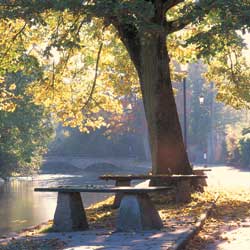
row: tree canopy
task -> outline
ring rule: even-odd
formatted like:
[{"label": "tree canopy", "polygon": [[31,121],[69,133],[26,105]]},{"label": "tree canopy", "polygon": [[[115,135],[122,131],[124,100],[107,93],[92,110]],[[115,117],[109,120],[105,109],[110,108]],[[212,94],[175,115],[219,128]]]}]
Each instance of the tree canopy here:
[{"label": "tree canopy", "polygon": [[[85,132],[89,126],[95,128],[106,125],[104,117],[91,115],[102,110],[121,113],[122,107],[117,97],[133,91],[139,92],[138,80],[134,69],[123,46],[115,34],[116,30],[109,25],[115,17],[132,27],[136,26],[137,32],[141,29],[163,29],[166,34],[171,33],[167,41],[172,60],[183,63],[196,60],[201,58],[210,65],[208,69],[207,78],[215,82],[219,89],[218,98],[235,107],[246,107],[249,99],[246,91],[249,75],[248,65],[242,55],[243,41],[237,30],[247,31],[249,25],[248,2],[236,1],[159,1],[163,3],[162,8],[167,13],[164,24],[156,24],[151,27],[154,5],[157,1],[103,1],[1,1],[1,59],[1,76],[3,80],[5,72],[22,69],[25,62],[23,56],[28,51],[28,56],[37,56],[44,73],[32,87],[32,93],[38,93],[35,98],[37,103],[42,103],[51,108],[60,121],[64,121],[66,125],[77,126]],[[2,109],[12,109],[16,106],[10,100],[15,99],[10,89],[5,89],[2,83],[1,100]],[[96,76],[95,68],[99,68]],[[173,32],[181,29],[183,32]],[[137,38],[133,37],[135,44]],[[98,21],[95,17],[101,17]]]},{"label": "tree canopy", "polygon": [[[26,63],[25,58],[37,58],[33,60],[42,70],[28,90],[34,94],[35,103],[43,103],[53,111],[54,116],[65,124],[87,131],[89,127],[97,128],[108,124],[107,117],[108,113],[122,113],[121,97],[130,91],[141,92],[148,124],[153,158],[153,166],[159,166],[161,172],[177,168],[174,172],[185,172],[182,166],[189,166],[182,142],[179,123],[173,97],[169,66],[174,69],[174,61],[184,63],[200,59],[209,65],[207,76],[209,80],[214,80],[219,89],[218,98],[236,107],[248,106],[249,97],[245,90],[248,83],[248,66],[242,54],[242,50],[245,46],[239,33],[248,31],[250,24],[250,1],[228,0],[202,0],[198,1],[188,0],[115,0],[54,0],[48,1],[0,0],[1,30],[6,33],[1,43],[1,77],[4,78],[10,67],[22,69]],[[11,89],[5,89],[5,96],[12,95]],[[173,159],[169,163],[166,158]]]}]

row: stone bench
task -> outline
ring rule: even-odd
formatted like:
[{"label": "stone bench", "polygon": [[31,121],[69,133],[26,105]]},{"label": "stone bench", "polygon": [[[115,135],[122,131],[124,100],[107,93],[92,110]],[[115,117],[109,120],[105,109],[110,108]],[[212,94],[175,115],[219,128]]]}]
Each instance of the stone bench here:
[{"label": "stone bench", "polygon": [[57,231],[62,231],[85,230],[89,228],[86,215],[80,193],[88,192],[93,193],[122,193],[123,195],[120,205],[117,220],[116,227],[117,231],[136,231],[158,229],[162,228],[163,224],[157,210],[150,199],[147,193],[158,191],[163,191],[171,189],[171,187],[147,187],[143,188],[129,187],[123,187],[89,186],[59,186],[59,187],[35,188],[34,191],[39,192],[58,192],[58,196],[57,205],[54,217],[53,228]]},{"label": "stone bench", "polygon": [[[176,202],[178,203],[189,202],[191,199],[191,185],[196,185],[200,184],[196,180],[203,180],[207,178],[207,176],[203,174],[198,175],[194,174],[195,175],[103,175],[99,177],[100,179],[108,181],[111,180],[115,181],[115,185],[118,187],[123,186],[130,186],[132,180],[150,180],[150,186],[157,186],[159,185],[164,186],[174,186],[176,190]],[[113,208],[118,208],[122,197],[122,193],[117,193],[114,201]]]}]

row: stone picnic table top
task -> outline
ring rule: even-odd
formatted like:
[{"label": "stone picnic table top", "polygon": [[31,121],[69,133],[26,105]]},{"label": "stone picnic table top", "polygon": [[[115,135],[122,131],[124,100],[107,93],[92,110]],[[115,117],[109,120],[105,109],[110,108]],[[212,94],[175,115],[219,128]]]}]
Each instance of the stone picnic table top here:
[{"label": "stone picnic table top", "polygon": [[203,168],[194,168],[192,169],[194,173],[197,171],[198,171],[201,172],[199,171],[203,172],[212,171],[212,169],[210,168],[205,167]]},{"label": "stone picnic table top", "polygon": [[46,187],[39,187],[34,189],[34,191],[39,192],[81,192],[102,193],[115,193],[119,192],[126,193],[136,193],[134,194],[141,193],[146,193],[150,192],[168,190],[172,188],[172,187],[167,186],[147,187],[142,187],[138,188],[129,186],[119,187],[115,186],[115,187],[97,185],[85,186],[81,186],[77,185],[77,186],[72,185],[70,186],[66,186]]},{"label": "stone picnic table top", "polygon": [[149,179],[154,180],[154,179],[173,180],[186,180],[203,178],[207,178],[207,176],[205,175],[132,175],[121,175],[105,174],[107,175],[103,175],[99,176],[100,179],[105,180],[124,180],[145,179]]}]

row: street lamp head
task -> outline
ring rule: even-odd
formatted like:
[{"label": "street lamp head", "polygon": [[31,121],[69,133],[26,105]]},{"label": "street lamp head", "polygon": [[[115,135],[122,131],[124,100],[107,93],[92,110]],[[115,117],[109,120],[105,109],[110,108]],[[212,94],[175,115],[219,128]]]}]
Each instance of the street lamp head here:
[{"label": "street lamp head", "polygon": [[203,95],[200,95],[199,97],[199,101],[201,105],[205,103],[204,102],[205,99]]},{"label": "street lamp head", "polygon": [[188,71],[188,64],[180,64],[180,72],[187,73]]},{"label": "street lamp head", "polygon": [[132,110],[132,105],[129,103],[127,106],[127,110]]}]

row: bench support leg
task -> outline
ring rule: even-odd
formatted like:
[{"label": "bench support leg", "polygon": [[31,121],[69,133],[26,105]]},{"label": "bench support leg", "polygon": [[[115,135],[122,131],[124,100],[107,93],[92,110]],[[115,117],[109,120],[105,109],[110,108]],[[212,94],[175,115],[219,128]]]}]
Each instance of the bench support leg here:
[{"label": "bench support leg", "polygon": [[[204,187],[207,186],[207,182],[205,178],[198,178],[200,179],[196,179],[192,181],[192,184],[195,190],[202,192],[204,192]],[[193,173],[197,175],[205,175],[203,170],[193,170]]]},{"label": "bench support leg", "polygon": [[117,231],[122,231],[126,232],[131,231],[137,231],[157,229],[161,229],[163,226],[162,221],[157,211],[152,202],[147,194],[136,194],[138,195],[130,194],[124,194],[120,206],[117,221]]},{"label": "bench support leg", "polygon": [[[112,207],[112,208],[116,209],[119,208],[123,195],[123,194],[119,192],[120,193],[116,193],[115,196],[114,201]],[[115,186],[130,186],[130,180],[117,180]]]},{"label": "bench support leg", "polygon": [[69,231],[84,230],[88,229],[88,224],[83,206],[81,197],[79,192],[71,192],[67,193],[65,192],[59,192],[58,195],[57,205],[54,217],[54,222],[53,226],[54,230],[64,232]]},{"label": "bench support leg", "polygon": [[191,194],[192,190],[191,189],[191,185],[190,180],[182,180],[177,183],[176,190],[176,203],[186,203],[191,201]]}]

